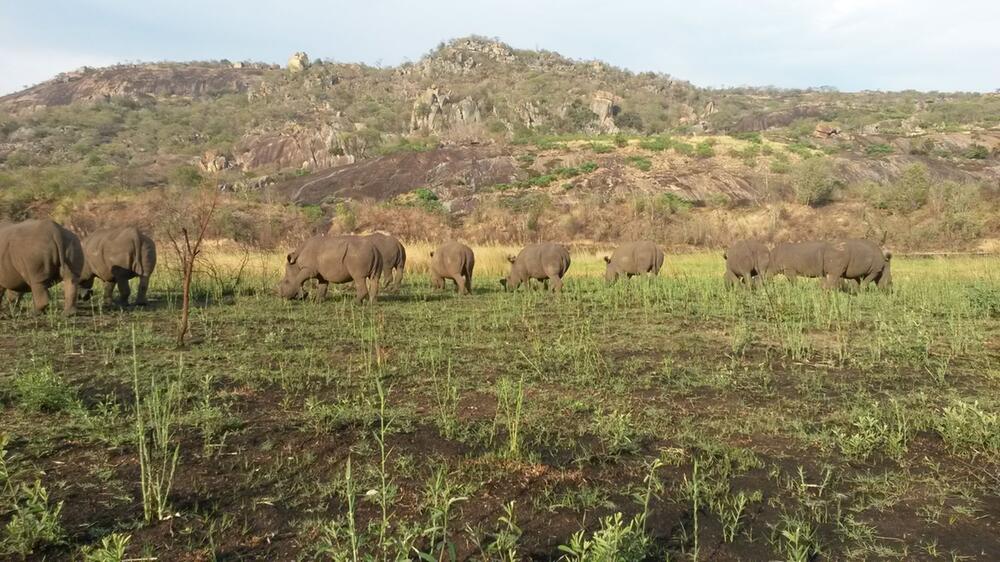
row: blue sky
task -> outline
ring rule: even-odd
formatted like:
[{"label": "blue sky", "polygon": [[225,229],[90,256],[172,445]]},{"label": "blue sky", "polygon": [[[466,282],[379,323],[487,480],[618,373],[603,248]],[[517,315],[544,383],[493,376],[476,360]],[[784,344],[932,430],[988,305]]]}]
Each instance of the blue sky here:
[{"label": "blue sky", "polygon": [[545,48],[577,59],[599,59],[637,71],[658,70],[703,86],[772,85],[784,87],[833,86],[846,91],[866,89],[897,89],[992,91],[1000,87],[1000,0],[708,0],[679,2],[663,0],[464,0],[395,0],[264,2],[249,0],[145,0],[0,0],[0,95],[84,65],[99,66],[126,61],[230,59],[285,62],[291,53],[301,50],[316,58],[390,65],[418,58],[442,40],[472,34],[495,36],[517,48]]}]

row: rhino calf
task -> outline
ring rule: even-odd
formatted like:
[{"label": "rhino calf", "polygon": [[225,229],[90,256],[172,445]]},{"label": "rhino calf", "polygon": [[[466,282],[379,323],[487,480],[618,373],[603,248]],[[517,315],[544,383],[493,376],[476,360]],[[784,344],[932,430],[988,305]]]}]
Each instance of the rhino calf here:
[{"label": "rhino calf", "polygon": [[405,248],[397,238],[387,234],[376,232],[366,236],[375,246],[382,258],[382,280],[385,287],[397,291],[401,286],[406,260],[406,253]]},{"label": "rhino calf", "polygon": [[653,276],[657,275],[662,267],[664,259],[664,253],[651,241],[638,241],[626,243],[620,246],[609,256],[605,256],[606,268],[605,278],[607,283],[612,283],[623,275],[629,278],[635,275],[646,274]]},{"label": "rhino calf", "polygon": [[436,289],[444,289],[446,284],[445,279],[451,279],[454,283],[459,294],[469,294],[472,290],[473,271],[475,264],[475,258],[473,250],[466,245],[456,241],[451,241],[443,244],[429,254],[432,259],[430,264],[431,282]]},{"label": "rhino calf", "polygon": [[771,252],[764,243],[754,240],[744,240],[732,244],[723,255],[726,266],[726,270],[724,278],[727,286],[733,286],[738,283],[743,283],[751,287],[765,278],[771,264]]},{"label": "rhino calf", "polygon": [[71,315],[75,313],[79,281],[84,264],[84,253],[78,237],[52,220],[29,220],[20,223],[0,225],[0,288],[6,291],[8,300],[16,304],[24,293],[31,291],[35,313],[43,312],[49,303],[48,289],[59,282],[63,282],[64,300],[64,314]]},{"label": "rhino calf", "polygon": [[148,236],[133,227],[124,227],[98,231],[85,238],[82,243],[85,259],[85,263],[81,275],[81,298],[86,300],[90,298],[95,279],[99,279],[104,282],[104,302],[111,305],[114,290],[117,286],[119,305],[128,306],[130,291],[129,280],[139,277],[138,290],[135,304],[142,306],[147,304],[147,295],[150,278],[155,268],[157,260],[157,251],[154,241]]},{"label": "rhino calf", "polygon": [[345,283],[353,281],[355,285],[357,302],[362,302],[367,298],[373,304],[377,299],[382,271],[382,257],[373,242],[366,237],[352,236],[335,236],[319,235],[308,239],[286,257],[285,274],[278,287],[278,294],[285,299],[292,299],[303,296],[302,285],[307,280],[316,279],[319,285],[317,301],[325,298],[330,283]]},{"label": "rhino calf", "polygon": [[510,272],[501,282],[505,289],[516,290],[521,284],[533,279],[541,280],[547,284],[551,279],[552,285],[550,289],[554,292],[561,292],[563,285],[562,278],[570,266],[571,262],[568,250],[559,244],[551,243],[540,243],[527,246],[516,256],[507,256],[512,265]]}]

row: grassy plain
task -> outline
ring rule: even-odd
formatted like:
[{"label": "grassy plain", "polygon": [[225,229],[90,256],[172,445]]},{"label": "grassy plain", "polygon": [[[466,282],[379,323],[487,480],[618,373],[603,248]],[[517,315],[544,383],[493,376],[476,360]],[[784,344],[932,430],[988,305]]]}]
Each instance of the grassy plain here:
[{"label": "grassy plain", "polygon": [[196,284],[192,343],[176,349],[177,277],[165,263],[154,281],[152,306],[134,310],[105,309],[95,300],[76,318],[6,312],[0,323],[0,556],[97,560],[155,557],[160,560],[321,559],[526,560],[1000,560],[1000,261],[997,257],[893,258],[894,292],[826,293],[815,283],[777,281],[761,291],[726,291],[719,254],[670,255],[662,277],[604,286],[602,252],[575,252],[564,295],[538,291],[500,292],[510,247],[477,248],[476,293],[468,298],[431,290],[426,275],[428,245],[411,244],[405,288],[373,306],[357,306],[345,290],[323,303],[280,301],[272,292],[283,256],[210,252]]}]

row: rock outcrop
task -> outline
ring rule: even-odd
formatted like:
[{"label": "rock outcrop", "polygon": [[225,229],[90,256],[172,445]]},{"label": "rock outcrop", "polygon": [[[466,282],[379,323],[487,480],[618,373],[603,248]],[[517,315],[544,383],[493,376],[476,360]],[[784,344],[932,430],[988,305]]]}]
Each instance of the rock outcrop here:
[{"label": "rock outcrop", "polygon": [[410,132],[421,132],[440,133],[450,128],[479,124],[482,120],[482,115],[479,104],[470,97],[466,97],[456,102],[451,102],[450,93],[436,85],[432,85],[414,101],[410,121]]},{"label": "rock outcrop", "polygon": [[603,133],[617,133],[619,130],[614,121],[615,116],[619,110],[619,105],[623,99],[608,91],[597,91],[593,95],[590,107],[591,111],[597,116],[596,126],[598,130]]},{"label": "rock outcrop", "polygon": [[296,52],[288,59],[287,68],[289,71],[294,73],[303,71],[310,66],[309,56],[303,52]]}]

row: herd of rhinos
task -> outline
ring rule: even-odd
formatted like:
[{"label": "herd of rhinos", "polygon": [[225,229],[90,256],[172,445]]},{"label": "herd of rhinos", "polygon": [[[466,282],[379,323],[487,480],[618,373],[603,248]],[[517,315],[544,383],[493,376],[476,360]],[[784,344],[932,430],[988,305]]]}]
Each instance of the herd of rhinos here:
[{"label": "herd of rhinos", "polygon": [[[119,289],[118,303],[127,306],[130,294],[129,280],[139,278],[136,305],[145,304],[149,281],[156,264],[156,247],[152,239],[135,228],[127,227],[97,231],[81,241],[77,236],[52,220],[29,220],[20,223],[0,223],[0,286],[12,306],[17,304],[24,293],[31,292],[36,312],[42,312],[49,302],[48,288],[62,281],[65,313],[74,314],[78,298],[88,301],[96,278],[104,282],[104,299],[110,305],[115,288]],[[725,280],[728,285],[754,286],[779,273],[794,281],[796,277],[819,277],[827,288],[835,288],[844,280],[854,280],[860,285],[874,283],[880,288],[888,288],[891,282],[889,262],[891,254],[869,240],[846,240],[827,242],[780,243],[772,249],[759,241],[739,241],[724,253],[726,265]],[[355,283],[357,301],[376,301],[381,283],[398,290],[407,258],[404,246],[391,235],[379,233],[362,236],[316,235],[287,255],[284,276],[278,286],[278,294],[285,299],[304,298],[303,284],[313,279],[318,283],[317,299],[325,297],[329,283]],[[568,249],[556,243],[538,243],[524,247],[517,256],[509,256],[511,271],[501,282],[505,289],[515,290],[523,283],[538,280],[555,292],[561,291],[564,277],[571,264]],[[470,247],[451,240],[431,253],[430,275],[433,287],[444,290],[446,280],[451,279],[461,295],[471,292],[475,255]],[[658,275],[665,255],[652,241],[626,242],[605,258],[608,283],[622,276]]]}]

